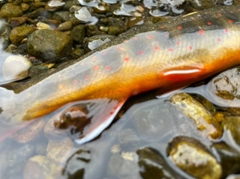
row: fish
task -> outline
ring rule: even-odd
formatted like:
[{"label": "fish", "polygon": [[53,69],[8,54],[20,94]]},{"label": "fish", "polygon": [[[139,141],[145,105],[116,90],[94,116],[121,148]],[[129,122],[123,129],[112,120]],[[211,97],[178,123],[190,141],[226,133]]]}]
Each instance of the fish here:
[{"label": "fish", "polygon": [[0,103],[1,111],[0,118],[15,123],[21,121],[35,119],[52,112],[56,110],[63,111],[63,106],[69,105],[87,105],[88,117],[90,121],[80,137],[75,140],[79,145],[90,141],[99,135],[105,128],[109,126],[118,112],[129,97],[149,90],[158,89],[162,91],[168,91],[185,87],[195,82],[199,81],[236,65],[240,64],[240,5],[233,6],[218,7],[188,14],[173,18],[167,21],[135,27],[117,37],[116,39],[85,55],[72,64],[62,69],[57,69],[54,73],[31,86],[17,93],[0,88],[0,95],[3,96]]}]

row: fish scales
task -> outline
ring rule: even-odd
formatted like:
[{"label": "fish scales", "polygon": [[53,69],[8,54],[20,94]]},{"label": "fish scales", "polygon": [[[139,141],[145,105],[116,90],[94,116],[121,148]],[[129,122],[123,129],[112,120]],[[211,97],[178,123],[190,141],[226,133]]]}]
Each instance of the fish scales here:
[{"label": "fish scales", "polygon": [[[156,24],[151,24],[133,28],[112,41],[78,59],[76,63],[72,64],[65,69],[58,68],[55,73],[28,88],[27,85],[21,88],[19,93],[9,97],[19,108],[12,116],[17,116],[18,120],[35,118],[48,113],[56,109],[69,102],[79,100],[103,98],[115,99],[120,101],[136,94],[149,90],[159,88],[168,90],[185,86],[209,76],[229,67],[240,64],[240,29],[239,25],[240,21],[240,6],[231,6],[206,10],[174,18],[168,21]],[[4,110],[12,108],[11,104],[2,109]]]}]

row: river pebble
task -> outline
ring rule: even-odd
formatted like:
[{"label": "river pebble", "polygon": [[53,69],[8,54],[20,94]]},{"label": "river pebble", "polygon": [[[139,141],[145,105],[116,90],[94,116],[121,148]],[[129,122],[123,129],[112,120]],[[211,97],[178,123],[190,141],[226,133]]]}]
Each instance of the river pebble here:
[{"label": "river pebble", "polygon": [[68,35],[62,32],[44,29],[45,30],[38,30],[32,33],[29,37],[28,44],[27,42],[28,52],[29,54],[37,57],[42,59],[44,61],[52,62],[60,60],[63,57],[70,53],[72,44],[72,38]]}]

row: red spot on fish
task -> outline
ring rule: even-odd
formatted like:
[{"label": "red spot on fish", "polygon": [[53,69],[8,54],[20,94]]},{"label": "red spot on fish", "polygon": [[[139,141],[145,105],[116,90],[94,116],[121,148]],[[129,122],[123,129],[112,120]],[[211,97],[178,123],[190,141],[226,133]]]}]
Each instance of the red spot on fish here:
[{"label": "red spot on fish", "polygon": [[212,22],[208,21],[207,23],[208,25],[212,25]]},{"label": "red spot on fish", "polygon": [[160,47],[156,46],[155,45],[154,50],[158,51],[156,50],[159,50],[159,48]]},{"label": "red spot on fish", "polygon": [[124,43],[128,42],[128,40],[124,40]]},{"label": "red spot on fish", "polygon": [[160,28],[163,29],[166,27],[162,25]]},{"label": "red spot on fish", "polygon": [[105,51],[102,53],[105,55],[108,53]]},{"label": "red spot on fish", "polygon": [[234,21],[230,19],[229,18],[228,22],[231,23]]},{"label": "red spot on fish", "polygon": [[180,42],[178,41],[175,43],[178,45],[180,45]]},{"label": "red spot on fish", "polygon": [[221,38],[217,38],[218,42],[222,41],[221,40]]},{"label": "red spot on fish", "polygon": [[204,29],[203,31],[202,29],[198,31],[199,36],[200,35],[204,34]]},{"label": "red spot on fish", "polygon": [[98,64],[97,66],[96,64],[94,67],[95,70],[98,70],[99,68]]},{"label": "red spot on fish", "polygon": [[90,77],[88,75],[84,77],[86,78],[84,79],[89,80]]},{"label": "red spot on fish", "polygon": [[117,48],[118,50],[122,50],[122,49],[119,45]]},{"label": "red spot on fish", "polygon": [[129,57],[125,57],[124,60],[124,61],[128,62],[129,61]]},{"label": "red spot on fish", "polygon": [[190,49],[188,50],[192,50],[193,47],[191,46],[187,47]]},{"label": "red spot on fish", "polygon": [[143,54],[143,51],[139,51],[138,54],[141,55]]},{"label": "red spot on fish", "polygon": [[151,39],[154,37],[151,35],[150,35],[146,38]]},{"label": "red spot on fish", "polygon": [[177,26],[178,30],[182,30],[182,26],[178,26],[178,28]]},{"label": "red spot on fish", "polygon": [[108,71],[112,68],[110,66],[106,66],[106,70]]},{"label": "red spot on fish", "polygon": [[169,48],[169,52],[172,52],[174,50],[171,48]]},{"label": "red spot on fish", "polygon": [[170,34],[165,34],[166,37],[170,36],[168,35]]},{"label": "red spot on fish", "polygon": [[219,13],[218,16],[222,17],[221,16],[223,15]]},{"label": "red spot on fish", "polygon": [[138,38],[136,37],[134,37],[134,40],[138,40]]},{"label": "red spot on fish", "polygon": [[96,60],[97,59],[95,55],[93,58],[93,60]]},{"label": "red spot on fish", "polygon": [[224,32],[227,33],[229,32],[228,29],[224,29]]},{"label": "red spot on fish", "polygon": [[77,79],[76,81],[75,79],[73,82],[74,85],[77,85],[78,83]]}]

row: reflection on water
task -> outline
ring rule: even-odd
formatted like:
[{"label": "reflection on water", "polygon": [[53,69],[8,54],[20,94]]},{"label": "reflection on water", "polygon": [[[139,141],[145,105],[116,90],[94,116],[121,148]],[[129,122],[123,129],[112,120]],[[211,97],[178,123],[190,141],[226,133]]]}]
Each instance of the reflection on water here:
[{"label": "reflection on water", "polygon": [[[191,93],[192,97],[182,103],[170,100],[171,96],[156,99],[154,92],[138,96],[129,100],[115,118],[115,122],[96,139],[81,146],[73,141],[81,135],[89,134],[84,129],[93,130],[84,127],[89,125],[89,118],[99,117],[101,110],[109,110],[101,108],[106,101],[101,101],[103,105],[87,103],[88,107],[73,103],[69,104],[46,116],[14,126],[9,125],[8,121],[3,122],[2,118],[0,129],[0,178],[16,178],[20,179],[45,178],[120,178],[128,179],[155,178],[202,178],[200,171],[204,171],[204,175],[211,178],[227,177],[232,178],[234,173],[240,173],[240,150],[239,127],[240,122],[239,81],[239,69],[236,68],[214,78],[205,86],[187,88],[181,91]],[[107,33],[116,35],[136,24],[124,16],[137,17],[143,22],[151,15],[157,17],[169,14],[175,15],[187,12],[186,1],[144,1],[132,2],[103,0],[105,1],[79,1],[81,5],[88,6],[88,9],[70,1],[65,2],[59,1],[19,3],[2,3],[0,16],[9,19],[9,26],[5,21],[1,21],[1,37],[2,41],[0,57],[0,85],[28,77],[28,71],[33,62],[34,67],[41,66],[33,74],[37,75],[42,72],[42,61],[48,62],[49,58],[46,54],[55,55],[64,49],[56,50],[54,46],[60,46],[61,39],[51,46],[52,51],[42,51],[34,57],[28,54],[27,42],[30,33],[35,29],[59,29],[61,38],[66,34],[71,34],[74,43],[63,43],[64,47],[71,44],[74,51],[68,50],[54,59],[54,63],[79,57],[83,54],[82,41],[85,37],[79,34],[96,35],[95,32],[103,34]],[[205,129],[212,130],[211,122],[205,121],[206,116],[218,122],[219,135],[213,139],[204,133]],[[13,91],[5,91],[0,89],[0,106],[5,104],[14,93]],[[27,23],[27,27],[23,27],[9,38],[12,29]],[[42,45],[47,39],[38,34],[36,37]],[[119,19],[108,20],[112,13],[116,16],[124,15]],[[118,22],[129,23],[129,27],[123,27],[117,26]],[[93,117],[87,112],[90,108],[97,111]],[[193,7],[201,6],[200,1],[193,1]],[[96,26],[83,26],[90,21],[92,24],[101,23]],[[16,14],[10,13],[8,8],[14,8]],[[102,13],[108,13],[110,16],[103,17]],[[43,55],[45,59],[36,59]],[[77,34],[73,29],[77,27]],[[185,100],[186,95],[180,97]],[[114,3],[119,4],[113,8]],[[98,133],[88,141],[100,134]],[[208,169],[214,169],[214,173]],[[114,12],[109,11],[112,7]],[[99,28],[104,30],[99,32]],[[199,125],[200,120],[203,124]]]}]

